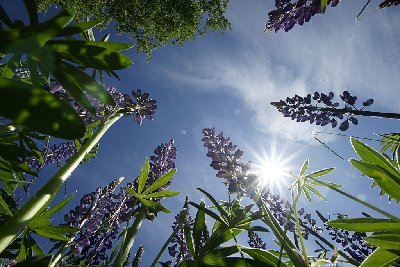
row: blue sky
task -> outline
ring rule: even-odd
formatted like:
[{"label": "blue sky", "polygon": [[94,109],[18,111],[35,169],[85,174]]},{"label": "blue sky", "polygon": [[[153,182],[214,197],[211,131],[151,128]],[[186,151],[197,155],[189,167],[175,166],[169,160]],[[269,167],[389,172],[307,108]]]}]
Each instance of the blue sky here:
[{"label": "blue sky", "polygon": [[[279,155],[284,159],[290,159],[286,165],[296,173],[305,159],[310,158],[310,170],[336,166],[336,171],[325,179],[344,185],[344,190],[386,208],[386,198],[379,200],[378,190],[369,190],[370,181],[350,166],[347,159],[355,157],[348,138],[324,134],[318,136],[346,160],[341,160],[313,139],[311,132],[318,131],[338,133],[337,129],[293,122],[276,111],[269,103],[297,94],[302,95],[316,91],[327,93],[333,91],[337,97],[344,89],[359,97],[360,102],[369,98],[376,100],[371,110],[386,112],[399,112],[398,95],[400,55],[398,49],[400,38],[399,24],[400,16],[396,8],[376,10],[377,1],[372,1],[356,23],[355,18],[365,1],[342,1],[336,8],[328,8],[326,14],[314,16],[310,22],[301,27],[297,26],[288,33],[282,32],[268,34],[263,31],[267,18],[267,13],[273,9],[273,1],[249,1],[231,1],[227,14],[232,24],[232,30],[222,34],[212,33],[187,43],[183,48],[167,46],[154,51],[152,59],[147,63],[145,55],[127,52],[133,58],[134,66],[119,73],[122,81],[108,80],[123,93],[139,88],[150,93],[151,97],[158,101],[158,111],[153,121],[144,121],[142,126],[136,125],[131,118],[125,118],[117,122],[101,140],[99,154],[91,163],[82,165],[71,177],[68,186],[69,194],[77,190],[76,205],[83,194],[122,176],[128,181],[136,177],[146,156],[150,156],[157,145],[174,138],[178,151],[177,166],[178,172],[170,188],[181,192],[180,196],[164,202],[174,213],[160,216],[153,222],[145,222],[136,242],[134,252],[139,244],[145,244],[145,258],[142,266],[147,266],[169,235],[174,217],[183,204],[185,196],[190,195],[192,201],[199,201],[202,197],[194,188],[200,187],[210,192],[218,198],[227,199],[226,189],[209,166],[210,160],[201,141],[201,129],[207,127],[215,127],[227,136],[245,152],[244,159],[258,163],[262,155]],[[374,138],[379,138],[372,133],[396,132],[399,125],[398,121],[381,119],[359,118],[360,124],[351,128],[344,134]],[[311,211],[316,209],[334,213],[339,211],[361,217],[360,207],[343,199],[333,192],[328,192],[328,202],[317,201],[311,205],[302,200],[300,205]],[[121,37],[112,35],[111,40],[116,41]],[[392,203],[388,210],[394,210],[396,203]],[[368,143],[377,147],[376,141]]]}]

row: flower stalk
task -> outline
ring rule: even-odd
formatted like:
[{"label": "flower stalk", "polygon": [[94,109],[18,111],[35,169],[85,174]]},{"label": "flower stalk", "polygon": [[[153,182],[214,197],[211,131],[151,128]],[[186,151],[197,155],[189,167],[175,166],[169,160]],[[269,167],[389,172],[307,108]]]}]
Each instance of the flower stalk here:
[{"label": "flower stalk", "polygon": [[124,237],[121,247],[117,256],[112,266],[115,267],[123,267],[126,260],[129,256],[130,251],[132,247],[137,233],[147,213],[147,208],[143,206],[141,206],[136,216],[135,215],[135,220],[131,227],[130,227],[126,230],[126,234]]},{"label": "flower stalk", "polygon": [[28,202],[11,218],[0,227],[0,253],[18,237],[22,231],[23,228],[33,219],[43,211],[52,200],[59,189],[84,158],[99,141],[106,132],[118,119],[122,117],[123,113],[118,113],[109,118],[109,119],[99,126],[98,131],[83,145],[79,151],[67,161],[65,165],[59,169],[59,170],[46,184],[42,186]]}]

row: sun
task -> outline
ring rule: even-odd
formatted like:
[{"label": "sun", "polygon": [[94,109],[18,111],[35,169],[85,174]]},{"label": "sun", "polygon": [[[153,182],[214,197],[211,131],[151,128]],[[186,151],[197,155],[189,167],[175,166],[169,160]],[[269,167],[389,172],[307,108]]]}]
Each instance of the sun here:
[{"label": "sun", "polygon": [[284,162],[276,158],[266,158],[261,164],[259,167],[259,176],[262,181],[261,182],[273,181],[277,183],[283,180],[285,176],[287,176],[288,172],[287,167]]}]

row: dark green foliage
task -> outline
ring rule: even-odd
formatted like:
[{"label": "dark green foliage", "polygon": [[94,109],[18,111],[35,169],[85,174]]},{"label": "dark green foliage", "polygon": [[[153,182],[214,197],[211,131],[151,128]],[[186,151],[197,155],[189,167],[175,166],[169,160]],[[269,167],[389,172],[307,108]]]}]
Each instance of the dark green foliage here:
[{"label": "dark green foliage", "polygon": [[85,21],[88,18],[94,18],[104,20],[103,26],[106,26],[108,22],[115,21],[115,26],[118,33],[124,33],[131,34],[136,43],[136,50],[139,52],[144,52],[150,55],[152,50],[170,43],[182,45],[188,40],[192,40],[198,35],[204,34],[208,31],[225,30],[230,28],[230,25],[224,14],[230,0],[169,0],[167,1],[155,0],[144,1],[140,0],[38,0],[39,9],[44,10],[53,5],[76,9],[76,18],[81,21]]}]

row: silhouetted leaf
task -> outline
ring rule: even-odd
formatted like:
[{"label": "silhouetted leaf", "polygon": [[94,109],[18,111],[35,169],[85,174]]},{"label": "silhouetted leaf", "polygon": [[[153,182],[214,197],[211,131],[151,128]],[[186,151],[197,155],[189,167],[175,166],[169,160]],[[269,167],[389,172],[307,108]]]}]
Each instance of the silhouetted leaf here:
[{"label": "silhouetted leaf", "polygon": [[83,136],[85,129],[85,124],[72,107],[49,92],[41,88],[36,87],[20,81],[2,78],[0,78],[0,115],[12,120],[17,124],[26,126],[31,129],[57,137],[65,139],[74,139]]}]

